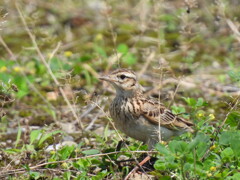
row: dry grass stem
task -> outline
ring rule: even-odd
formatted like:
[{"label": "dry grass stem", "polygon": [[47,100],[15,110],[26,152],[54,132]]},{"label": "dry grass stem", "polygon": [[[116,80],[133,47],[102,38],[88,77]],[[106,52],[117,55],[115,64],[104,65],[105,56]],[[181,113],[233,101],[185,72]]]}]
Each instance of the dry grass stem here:
[{"label": "dry grass stem", "polygon": [[47,68],[48,72],[52,78],[54,82],[59,89],[59,90],[63,97],[65,102],[66,102],[72,113],[74,117],[78,122],[78,123],[80,126],[81,130],[84,130],[83,125],[72,105],[66,95],[58,80],[56,78],[51,69],[44,56],[40,50],[36,41],[35,37],[30,30],[20,9],[17,3],[15,3],[16,8],[20,16],[22,22],[32,42],[34,47],[38,54],[40,58],[40,59],[46,68]]}]

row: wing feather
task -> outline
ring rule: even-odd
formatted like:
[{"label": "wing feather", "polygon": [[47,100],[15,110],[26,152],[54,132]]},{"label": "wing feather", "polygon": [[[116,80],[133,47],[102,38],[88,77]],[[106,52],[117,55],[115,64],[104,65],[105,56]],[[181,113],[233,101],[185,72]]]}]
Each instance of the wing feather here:
[{"label": "wing feather", "polygon": [[178,116],[174,114],[163,105],[159,103],[144,99],[142,99],[142,106],[140,114],[147,119],[150,123],[157,124],[160,122],[160,125],[170,129],[176,129],[174,130],[181,128],[185,129],[191,132],[193,132],[192,126],[194,126],[194,124],[193,123]]}]

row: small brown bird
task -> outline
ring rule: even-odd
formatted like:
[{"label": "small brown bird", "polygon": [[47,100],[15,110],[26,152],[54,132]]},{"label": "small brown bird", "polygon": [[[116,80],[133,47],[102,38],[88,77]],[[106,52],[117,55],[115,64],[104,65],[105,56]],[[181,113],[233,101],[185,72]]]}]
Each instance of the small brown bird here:
[{"label": "small brown bird", "polygon": [[143,96],[141,85],[138,83],[136,75],[134,72],[128,69],[117,69],[110,74],[105,76],[100,77],[100,79],[108,82],[113,85],[116,90],[116,96],[111,104],[110,108],[110,112],[111,116],[114,121],[116,127],[127,135],[137,140],[139,140],[147,144],[148,144],[149,150],[153,148],[155,144],[161,140],[165,141],[169,140],[172,136],[176,136],[180,135],[185,132],[193,132],[192,126],[194,125],[193,123],[175,115],[168,109],[158,102],[148,99]]}]

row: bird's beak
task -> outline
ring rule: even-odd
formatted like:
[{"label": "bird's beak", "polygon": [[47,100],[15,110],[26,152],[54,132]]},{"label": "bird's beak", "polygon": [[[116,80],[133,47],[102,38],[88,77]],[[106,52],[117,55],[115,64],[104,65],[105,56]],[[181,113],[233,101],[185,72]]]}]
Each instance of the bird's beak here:
[{"label": "bird's beak", "polygon": [[112,82],[113,80],[110,76],[107,75],[99,77],[100,80]]}]

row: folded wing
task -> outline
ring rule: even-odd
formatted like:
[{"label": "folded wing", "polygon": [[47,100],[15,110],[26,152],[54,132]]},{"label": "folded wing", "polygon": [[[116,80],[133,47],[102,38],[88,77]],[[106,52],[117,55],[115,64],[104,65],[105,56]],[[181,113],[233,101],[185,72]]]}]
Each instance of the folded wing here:
[{"label": "folded wing", "polygon": [[141,115],[147,119],[150,123],[157,124],[160,122],[160,125],[172,130],[185,129],[186,131],[193,132],[192,126],[193,128],[194,124],[193,123],[175,115],[168,109],[161,104],[159,103],[147,100],[144,100],[142,106],[141,111]]}]

